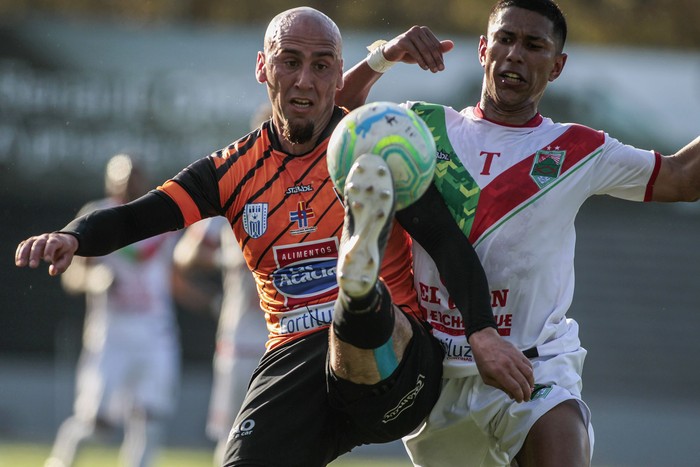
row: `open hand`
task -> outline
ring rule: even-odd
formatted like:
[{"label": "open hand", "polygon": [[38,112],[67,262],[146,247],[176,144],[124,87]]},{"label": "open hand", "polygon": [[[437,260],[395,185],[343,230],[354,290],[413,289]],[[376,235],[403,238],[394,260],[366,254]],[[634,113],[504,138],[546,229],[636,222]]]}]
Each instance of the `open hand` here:
[{"label": "open hand", "polygon": [[19,243],[16,251],[15,260],[15,266],[35,268],[43,261],[49,263],[48,273],[53,276],[63,273],[68,268],[79,245],[77,238],[69,234],[53,232],[31,237]]}]

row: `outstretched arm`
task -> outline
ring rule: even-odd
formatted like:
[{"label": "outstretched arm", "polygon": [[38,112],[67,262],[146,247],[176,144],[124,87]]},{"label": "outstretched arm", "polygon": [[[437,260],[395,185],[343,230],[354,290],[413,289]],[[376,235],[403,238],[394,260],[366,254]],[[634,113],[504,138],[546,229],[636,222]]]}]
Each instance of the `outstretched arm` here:
[{"label": "outstretched arm", "polygon": [[414,204],[396,213],[396,218],[404,228],[430,255],[434,260],[451,298],[462,315],[466,333],[480,374],[485,383],[501,389],[518,402],[529,400],[534,381],[531,363],[518,349],[498,334],[490,303],[490,295],[487,279],[479,258],[467,238],[458,227],[436,187],[432,184],[426,193]]},{"label": "outstretched arm", "polygon": [[373,84],[384,74],[381,70],[394,63],[418,64],[423,70],[429,70],[434,73],[444,70],[444,60],[443,55],[453,49],[454,43],[450,40],[439,40],[427,26],[413,26],[409,30],[387,42],[378,41],[370,47],[370,55],[346,72],[344,76],[344,87],[336,93],[336,103],[349,109],[357,108],[365,103]]},{"label": "outstretched arm", "polygon": [[127,204],[113,208],[97,210],[73,220],[63,230],[30,237],[19,244],[16,251],[15,266],[35,268],[43,261],[49,263],[49,274],[53,276],[63,273],[71,263],[75,255],[86,256],[101,256],[140,240],[162,233],[183,227],[183,219],[177,207],[167,196],[152,191],[140,198]]},{"label": "outstretched arm", "polygon": [[697,201],[700,197],[700,137],[698,137],[673,155],[662,158],[661,168],[654,184],[652,200],[665,202],[678,201]]}]

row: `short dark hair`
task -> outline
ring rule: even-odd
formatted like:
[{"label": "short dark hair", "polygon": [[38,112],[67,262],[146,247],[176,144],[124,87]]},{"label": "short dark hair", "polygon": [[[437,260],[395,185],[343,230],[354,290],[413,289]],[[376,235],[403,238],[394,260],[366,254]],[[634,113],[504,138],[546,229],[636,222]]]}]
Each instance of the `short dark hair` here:
[{"label": "short dark hair", "polygon": [[567,24],[563,13],[559,6],[552,0],[499,0],[494,6],[489,16],[489,24],[495,17],[499,11],[511,7],[518,7],[538,13],[550,20],[553,25],[553,31],[556,39],[560,40],[560,48],[563,49],[567,36]]}]

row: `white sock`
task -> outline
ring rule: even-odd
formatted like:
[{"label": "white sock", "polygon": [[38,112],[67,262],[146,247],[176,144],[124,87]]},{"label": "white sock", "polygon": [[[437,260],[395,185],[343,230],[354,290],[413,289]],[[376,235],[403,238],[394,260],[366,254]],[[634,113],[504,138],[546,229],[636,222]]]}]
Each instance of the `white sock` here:
[{"label": "white sock", "polygon": [[78,418],[74,415],[64,421],[59,428],[49,459],[45,462],[45,467],[69,467],[73,464],[75,456],[81,443],[94,435],[94,424]]},{"label": "white sock", "polygon": [[163,422],[158,419],[152,419],[142,412],[136,412],[130,417],[125,426],[124,436],[124,440],[120,449],[120,457],[122,464],[126,467],[148,467],[153,464],[153,460],[159,449],[161,444],[164,430]]}]

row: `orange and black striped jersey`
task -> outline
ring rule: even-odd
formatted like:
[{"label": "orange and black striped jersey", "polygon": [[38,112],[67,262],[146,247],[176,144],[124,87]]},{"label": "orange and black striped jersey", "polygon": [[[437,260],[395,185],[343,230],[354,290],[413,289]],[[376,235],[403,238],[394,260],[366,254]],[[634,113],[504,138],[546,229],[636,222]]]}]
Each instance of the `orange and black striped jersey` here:
[{"label": "orange and black striped jersey", "polygon": [[[333,304],[337,296],[336,264],[344,217],[344,208],[327,171],[326,150],[331,132],[346,112],[337,107],[331,122],[314,150],[304,155],[291,155],[283,152],[270,121],[226,147],[194,163],[158,188],[177,204],[187,226],[207,217],[221,215],[228,219],[255,280],[270,334],[268,348],[328,326],[332,320]],[[411,239],[395,221],[382,266],[381,274],[396,304],[419,315],[412,275]]]}]

